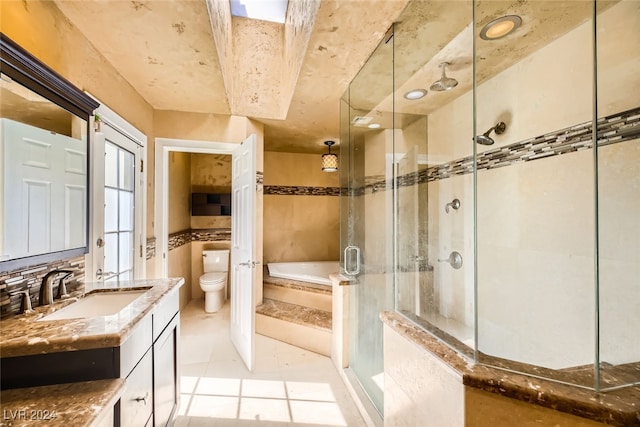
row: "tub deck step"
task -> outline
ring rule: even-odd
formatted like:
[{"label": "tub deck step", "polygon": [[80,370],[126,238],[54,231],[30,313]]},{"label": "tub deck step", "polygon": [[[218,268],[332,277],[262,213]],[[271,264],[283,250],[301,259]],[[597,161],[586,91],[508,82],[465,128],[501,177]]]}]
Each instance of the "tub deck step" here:
[{"label": "tub deck step", "polygon": [[332,289],[328,286],[295,281],[288,279],[277,278],[270,276],[265,266],[263,278],[263,290],[265,299],[277,300],[297,305],[304,306],[321,310],[331,312],[332,308]]},{"label": "tub deck step", "polygon": [[328,356],[331,356],[331,339],[332,317],[331,312],[272,299],[265,298],[262,305],[256,307],[256,332],[263,335]]}]

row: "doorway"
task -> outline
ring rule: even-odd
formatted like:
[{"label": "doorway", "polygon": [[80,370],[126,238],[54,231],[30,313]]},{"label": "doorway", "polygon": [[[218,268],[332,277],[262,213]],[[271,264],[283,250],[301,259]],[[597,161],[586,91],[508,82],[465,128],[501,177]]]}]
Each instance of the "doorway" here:
[{"label": "doorway", "polygon": [[[232,184],[235,193],[236,185],[241,185],[241,191],[246,197],[233,196],[232,237],[232,244],[229,284],[231,288],[232,310],[231,337],[242,337],[242,340],[234,340],[235,345],[250,371],[253,363],[255,319],[255,306],[262,301],[262,282],[261,251],[262,243],[262,232],[260,226],[253,228],[262,216],[261,201],[261,174],[256,173],[256,136],[252,135],[240,144],[232,143],[166,139],[160,138],[156,139],[155,200],[155,218],[157,250],[155,266],[155,277],[167,277],[169,270],[169,204],[168,199],[170,154],[174,152],[231,155],[234,162]],[[190,296],[188,292],[181,293],[181,304],[185,305]],[[247,149],[253,159],[250,168],[245,167],[249,164],[245,162]],[[243,204],[243,200],[252,200],[251,206]],[[246,246],[237,242],[244,241],[252,244]],[[237,240],[247,233],[246,239]],[[237,219],[242,219],[241,225]]]}]

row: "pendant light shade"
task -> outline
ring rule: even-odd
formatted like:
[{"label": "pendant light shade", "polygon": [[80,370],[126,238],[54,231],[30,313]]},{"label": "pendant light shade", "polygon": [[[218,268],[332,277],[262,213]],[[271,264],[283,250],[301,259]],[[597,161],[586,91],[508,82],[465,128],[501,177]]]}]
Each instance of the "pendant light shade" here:
[{"label": "pendant light shade", "polygon": [[322,170],[325,172],[334,172],[338,170],[338,158],[336,154],[331,153],[331,146],[336,143],[333,141],[325,141],[324,144],[327,145],[329,150],[328,153],[322,155]]}]

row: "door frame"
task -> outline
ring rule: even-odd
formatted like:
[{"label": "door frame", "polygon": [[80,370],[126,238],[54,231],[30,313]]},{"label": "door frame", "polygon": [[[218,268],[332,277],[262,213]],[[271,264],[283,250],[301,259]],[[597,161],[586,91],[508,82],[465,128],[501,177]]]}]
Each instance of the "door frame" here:
[{"label": "door frame", "polygon": [[156,241],[155,268],[155,277],[160,278],[168,278],[168,216],[169,196],[168,192],[169,184],[169,152],[179,152],[232,155],[233,151],[240,144],[236,143],[192,140],[161,138],[155,138],[155,146],[154,197],[154,232]]}]

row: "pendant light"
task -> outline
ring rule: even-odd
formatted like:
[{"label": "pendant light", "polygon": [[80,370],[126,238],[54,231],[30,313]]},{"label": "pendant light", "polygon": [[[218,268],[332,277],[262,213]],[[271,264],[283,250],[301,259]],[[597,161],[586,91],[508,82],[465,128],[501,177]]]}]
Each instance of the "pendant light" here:
[{"label": "pendant light", "polygon": [[338,158],[336,154],[331,153],[331,146],[336,143],[333,141],[325,141],[324,144],[328,146],[328,153],[322,155],[322,171],[327,172],[334,172],[338,170]]}]

